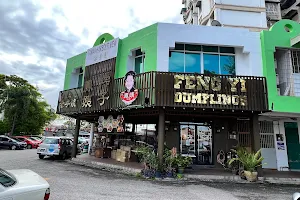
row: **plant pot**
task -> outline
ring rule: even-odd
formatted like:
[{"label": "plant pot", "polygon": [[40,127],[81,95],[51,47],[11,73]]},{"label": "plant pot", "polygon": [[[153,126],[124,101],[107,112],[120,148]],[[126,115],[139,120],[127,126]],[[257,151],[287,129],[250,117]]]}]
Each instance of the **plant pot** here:
[{"label": "plant pot", "polygon": [[161,172],[159,171],[155,171],[155,177],[157,178],[161,178],[162,176]]},{"label": "plant pot", "polygon": [[257,179],[258,173],[256,172],[244,171],[244,174],[247,180],[251,182],[253,182],[257,181]]},{"label": "plant pot", "polygon": [[178,173],[181,174],[185,173],[184,172],[184,168],[183,167],[179,167],[178,169]]},{"label": "plant pot", "polygon": [[173,172],[171,171],[167,171],[169,172],[165,172],[167,173],[165,174],[167,178],[173,178],[174,176]]}]

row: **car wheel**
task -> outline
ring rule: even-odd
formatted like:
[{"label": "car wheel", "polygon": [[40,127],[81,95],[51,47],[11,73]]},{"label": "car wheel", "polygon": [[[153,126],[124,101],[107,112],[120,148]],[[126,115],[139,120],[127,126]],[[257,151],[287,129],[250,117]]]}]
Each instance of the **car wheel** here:
[{"label": "car wheel", "polygon": [[11,148],[11,150],[16,150],[18,148],[14,145],[12,145]]},{"label": "car wheel", "polygon": [[68,157],[67,156],[66,152],[64,152],[61,157],[62,160],[64,160]]},{"label": "car wheel", "polygon": [[28,149],[32,149],[32,145],[29,144],[27,147]]},{"label": "car wheel", "polygon": [[43,155],[39,155],[39,159],[44,159],[45,156]]}]

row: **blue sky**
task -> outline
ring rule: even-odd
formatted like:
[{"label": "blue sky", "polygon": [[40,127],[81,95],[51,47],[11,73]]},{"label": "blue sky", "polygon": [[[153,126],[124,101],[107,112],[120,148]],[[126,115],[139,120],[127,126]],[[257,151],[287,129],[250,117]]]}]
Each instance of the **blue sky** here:
[{"label": "blue sky", "polygon": [[90,0],[86,1],[76,0],[15,0],[11,1],[0,1],[0,73],[17,75],[28,80],[32,84],[38,87],[50,105],[56,108],[58,93],[63,87],[65,68],[67,59],[84,51],[91,47],[98,36],[103,33],[108,32],[115,36],[121,38],[125,37],[130,33],[157,22],[183,23],[180,14],[180,10],[182,6],[181,0],[116,0],[112,1],[102,0]]}]

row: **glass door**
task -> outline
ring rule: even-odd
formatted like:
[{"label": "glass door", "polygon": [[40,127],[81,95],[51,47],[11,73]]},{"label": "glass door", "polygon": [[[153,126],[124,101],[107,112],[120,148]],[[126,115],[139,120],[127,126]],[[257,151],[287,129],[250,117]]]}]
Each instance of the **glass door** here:
[{"label": "glass door", "polygon": [[197,162],[198,164],[209,165],[213,164],[212,161],[213,161],[212,156],[212,130],[210,125],[208,124],[202,123],[197,125]]},{"label": "glass door", "polygon": [[196,158],[195,143],[195,125],[180,125],[180,151],[183,156],[189,156],[194,158],[195,156]]}]

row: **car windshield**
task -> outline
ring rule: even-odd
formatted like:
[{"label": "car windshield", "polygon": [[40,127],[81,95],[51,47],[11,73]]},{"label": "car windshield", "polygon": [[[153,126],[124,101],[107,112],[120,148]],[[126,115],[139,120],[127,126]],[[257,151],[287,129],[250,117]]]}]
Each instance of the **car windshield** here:
[{"label": "car windshield", "polygon": [[58,144],[59,143],[59,139],[55,138],[47,138],[42,142],[45,144]]},{"label": "car windshield", "polygon": [[9,187],[15,184],[16,183],[16,179],[10,174],[6,171],[0,168],[0,184],[4,186],[5,187]]},{"label": "car windshield", "polygon": [[38,141],[38,139],[36,138],[30,137],[29,139],[34,141]]},{"label": "car windshield", "polygon": [[11,138],[10,140],[14,142],[21,142],[21,141],[15,138]]}]

